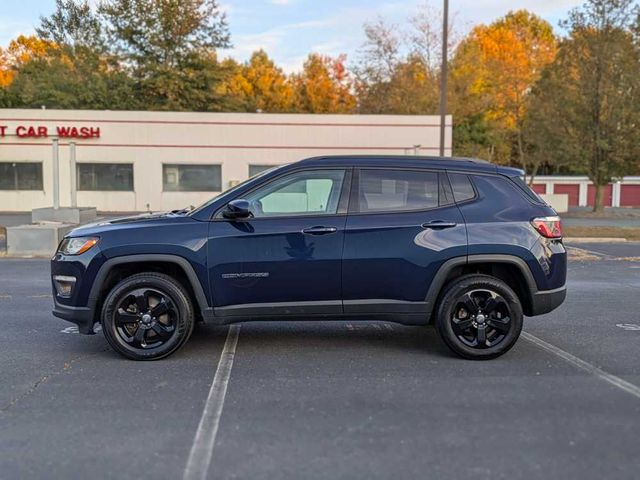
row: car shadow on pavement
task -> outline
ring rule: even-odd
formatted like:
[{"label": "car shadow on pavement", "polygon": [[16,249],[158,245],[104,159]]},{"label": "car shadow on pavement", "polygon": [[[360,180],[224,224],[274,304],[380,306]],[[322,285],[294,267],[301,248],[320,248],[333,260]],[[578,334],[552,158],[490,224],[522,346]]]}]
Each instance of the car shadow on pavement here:
[{"label": "car shadow on pavement", "polygon": [[[439,338],[434,327],[415,327],[383,322],[370,322],[362,321],[354,322],[344,321],[319,322],[313,321],[287,322],[242,322],[239,340],[239,352],[248,345],[259,345],[261,349],[281,350],[302,349],[344,350],[345,351],[378,349],[435,355],[439,357],[458,358],[449,351]],[[191,344],[199,345],[206,342],[208,337],[220,335],[226,336],[227,326],[216,326],[204,324],[198,324],[185,348],[188,349]]]}]

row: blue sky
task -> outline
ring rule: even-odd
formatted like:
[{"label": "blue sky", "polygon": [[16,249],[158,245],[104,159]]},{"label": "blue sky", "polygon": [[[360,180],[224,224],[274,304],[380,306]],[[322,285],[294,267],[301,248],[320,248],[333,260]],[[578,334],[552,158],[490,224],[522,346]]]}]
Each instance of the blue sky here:
[{"label": "blue sky", "polygon": [[[362,24],[380,16],[401,28],[408,16],[414,13],[426,0],[219,0],[228,15],[234,47],[230,52],[222,53],[244,61],[255,49],[264,48],[286,71],[292,71],[300,67],[310,51],[333,55],[346,53],[350,59],[363,41]],[[450,10],[457,13],[459,26],[491,21],[513,9],[526,8],[542,16],[556,27],[559,19],[564,17],[568,10],[582,3],[578,0],[450,0]],[[21,33],[32,33],[40,15],[49,15],[54,7],[54,0],[0,0],[0,45],[6,45],[10,39]],[[441,5],[440,0],[429,0],[432,5]]]}]

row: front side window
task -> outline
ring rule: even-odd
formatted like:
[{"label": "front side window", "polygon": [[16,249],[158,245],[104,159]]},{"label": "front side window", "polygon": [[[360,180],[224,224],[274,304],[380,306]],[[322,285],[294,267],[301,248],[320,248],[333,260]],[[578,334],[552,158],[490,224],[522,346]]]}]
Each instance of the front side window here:
[{"label": "front side window", "polygon": [[306,215],[328,215],[337,213],[342,186],[345,174],[345,170],[317,170],[292,173],[280,178],[250,193],[245,197],[251,204],[251,211],[255,217]]},{"label": "front side window", "polygon": [[362,169],[360,173],[359,190],[359,212],[364,213],[422,210],[438,207],[439,203],[439,189],[438,174],[433,172],[410,170]]},{"label": "front side window", "polygon": [[133,191],[133,164],[88,163],[77,163],[77,180],[78,190],[91,191]]},{"label": "front side window", "polygon": [[42,163],[28,162],[2,162],[0,165],[0,190],[43,190],[43,182]]},{"label": "front side window", "polygon": [[221,165],[165,164],[163,167],[163,190],[174,192],[206,192],[210,191],[214,192],[222,190]]}]

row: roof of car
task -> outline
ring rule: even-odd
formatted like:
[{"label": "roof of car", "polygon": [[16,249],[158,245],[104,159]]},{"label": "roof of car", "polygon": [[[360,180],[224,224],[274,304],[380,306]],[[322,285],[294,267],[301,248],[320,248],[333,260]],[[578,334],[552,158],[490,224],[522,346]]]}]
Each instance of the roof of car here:
[{"label": "roof of car", "polygon": [[441,169],[472,171],[494,173],[498,172],[508,175],[518,174],[519,170],[506,167],[499,167],[486,161],[477,159],[458,157],[446,157],[403,155],[333,155],[313,157],[297,162],[306,166],[366,166],[379,167],[383,166],[388,167],[423,167],[428,166]]}]

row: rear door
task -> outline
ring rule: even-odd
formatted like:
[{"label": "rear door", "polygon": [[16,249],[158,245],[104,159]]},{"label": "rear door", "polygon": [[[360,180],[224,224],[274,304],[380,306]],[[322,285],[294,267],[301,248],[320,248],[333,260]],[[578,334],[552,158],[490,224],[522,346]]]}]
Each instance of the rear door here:
[{"label": "rear door", "polygon": [[355,170],[348,218],[346,223],[342,281],[345,313],[422,313],[427,311],[426,296],[432,280],[439,267],[449,258],[466,255],[467,241],[465,224],[453,198],[445,173],[433,170],[419,169],[364,168]]}]

